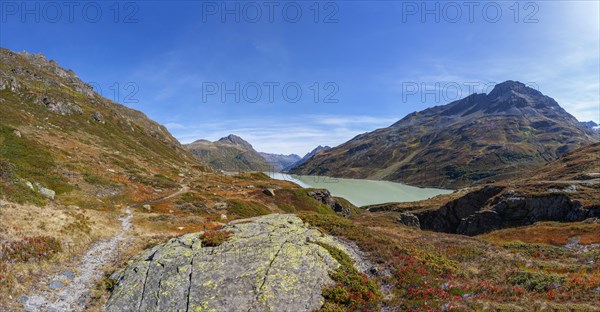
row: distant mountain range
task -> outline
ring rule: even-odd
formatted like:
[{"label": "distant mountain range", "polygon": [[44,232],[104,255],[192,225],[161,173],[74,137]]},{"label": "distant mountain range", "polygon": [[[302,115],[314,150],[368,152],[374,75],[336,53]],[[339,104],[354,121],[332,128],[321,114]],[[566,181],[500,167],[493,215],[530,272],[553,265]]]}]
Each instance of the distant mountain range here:
[{"label": "distant mountain range", "polygon": [[299,155],[293,154],[288,155],[259,152],[254,149],[252,145],[237,135],[231,134],[214,142],[200,139],[190,144],[185,145],[186,149],[199,160],[210,165],[213,169],[228,171],[269,171],[282,172],[301,164],[316,154],[321,151],[332,148],[328,146],[319,146],[301,158]]},{"label": "distant mountain range", "polygon": [[300,156],[295,154],[284,155],[278,154],[274,154],[259,152],[259,153],[268,164],[272,167],[275,172],[280,172],[293,165],[302,159]]},{"label": "distant mountain range", "polygon": [[328,146],[323,146],[319,145],[317,147],[300,159],[284,168],[283,170],[285,171],[289,171],[303,164],[316,154],[322,151],[326,151],[332,148]]},{"label": "distant mountain range", "polygon": [[304,163],[292,169],[290,173],[356,178],[379,179],[402,182],[414,185],[453,188],[464,187],[478,181],[497,180],[516,176],[537,168],[576,148],[598,141],[598,133],[588,126],[580,123],[553,99],[517,81],[507,81],[497,85],[489,94],[473,94],[463,99],[410,114],[389,127],[362,134],[339,146],[319,153]]},{"label": "distant mountain range", "polygon": [[600,132],[600,125],[599,125],[593,121],[589,121],[585,122],[579,122],[579,124],[587,128],[591,129],[596,132]]}]

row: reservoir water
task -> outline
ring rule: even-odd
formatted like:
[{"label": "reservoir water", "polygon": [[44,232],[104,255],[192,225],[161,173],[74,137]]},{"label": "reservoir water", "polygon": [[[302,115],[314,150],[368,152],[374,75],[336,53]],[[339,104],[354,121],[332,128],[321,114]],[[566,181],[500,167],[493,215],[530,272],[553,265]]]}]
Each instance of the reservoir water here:
[{"label": "reservoir water", "polygon": [[355,205],[360,206],[384,203],[389,202],[406,202],[422,200],[442,194],[448,194],[454,191],[449,190],[430,188],[422,188],[394,182],[370,180],[334,178],[319,176],[311,176],[293,175],[282,173],[264,172],[274,179],[284,180],[293,182],[305,188],[323,188],[327,189],[335,196],[343,197]]}]

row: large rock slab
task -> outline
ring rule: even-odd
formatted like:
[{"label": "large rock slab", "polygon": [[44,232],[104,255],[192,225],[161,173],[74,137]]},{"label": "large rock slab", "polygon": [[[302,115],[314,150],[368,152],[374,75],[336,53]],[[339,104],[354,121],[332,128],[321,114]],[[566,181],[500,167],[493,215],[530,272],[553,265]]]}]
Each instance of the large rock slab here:
[{"label": "large rock slab", "polygon": [[231,222],[222,229],[233,233],[227,241],[216,247],[203,247],[202,233],[188,234],[143,252],[125,268],[115,273],[116,285],[106,305],[106,311],[303,311],[312,311],[320,308],[324,300],[321,294],[323,287],[333,282],[328,274],[340,265],[320,244],[328,244],[344,251],[352,257],[353,253],[337,240],[305,225],[301,219],[291,214],[283,215],[275,214]]}]

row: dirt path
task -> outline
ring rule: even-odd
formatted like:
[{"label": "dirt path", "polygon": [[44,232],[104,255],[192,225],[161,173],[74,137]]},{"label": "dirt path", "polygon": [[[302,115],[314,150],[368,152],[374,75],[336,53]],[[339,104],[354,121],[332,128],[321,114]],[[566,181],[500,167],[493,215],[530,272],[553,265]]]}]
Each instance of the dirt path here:
[{"label": "dirt path", "polygon": [[66,311],[84,311],[87,305],[87,300],[91,295],[90,290],[94,288],[96,284],[102,276],[102,268],[113,261],[118,257],[118,249],[129,241],[128,232],[132,226],[131,222],[133,214],[131,209],[136,206],[145,204],[154,203],[170,199],[188,191],[189,187],[183,185],[180,190],[172,194],[162,198],[145,203],[137,204],[125,208],[125,214],[120,217],[121,225],[120,231],[113,237],[109,240],[103,240],[93,245],[77,264],[78,272],[73,272],[68,270],[58,275],[50,276],[48,280],[52,281],[49,285],[50,289],[30,296],[25,296],[20,299],[23,302],[25,311],[47,311],[51,312]]}]

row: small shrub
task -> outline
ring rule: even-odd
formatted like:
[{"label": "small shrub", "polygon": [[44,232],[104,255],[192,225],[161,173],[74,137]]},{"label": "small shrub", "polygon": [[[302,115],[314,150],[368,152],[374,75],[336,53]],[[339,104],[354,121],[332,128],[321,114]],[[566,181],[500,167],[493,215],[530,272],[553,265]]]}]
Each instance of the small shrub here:
[{"label": "small shrub", "polygon": [[7,261],[13,261],[26,262],[32,260],[38,260],[49,259],[57,253],[62,251],[61,243],[56,238],[48,236],[36,236],[34,237],[26,237],[21,240],[4,243],[0,244],[0,262]]},{"label": "small shrub", "polygon": [[546,274],[539,272],[531,272],[519,271],[509,278],[509,280],[512,284],[521,286],[527,290],[531,291],[540,292],[546,292],[565,282],[564,278],[556,275],[552,275]]},{"label": "small shrub", "polygon": [[512,251],[516,252],[537,258],[544,259],[556,259],[569,254],[571,252],[564,248],[549,245],[537,244],[533,244],[518,242],[511,242],[503,245],[503,247]]},{"label": "small shrub", "polygon": [[216,230],[208,230],[204,232],[202,239],[203,248],[204,247],[216,247],[220,245],[228,240],[232,233],[228,231]]},{"label": "small shrub", "polygon": [[112,182],[103,177],[87,173],[86,173],[82,176],[84,176],[84,181],[92,185],[107,186],[111,185],[113,183]]},{"label": "small shrub", "polygon": [[327,250],[333,258],[337,260],[340,265],[335,271],[330,274],[331,278],[336,282],[336,285],[327,287],[323,290],[323,296],[327,303],[323,307],[322,311],[365,311],[377,309],[382,298],[377,282],[370,278],[366,275],[357,271],[354,267],[353,261],[346,253],[339,249],[329,245],[321,243],[316,243]]},{"label": "small shrub", "polygon": [[3,262],[0,261],[0,290],[10,289],[13,285],[15,280],[14,277],[9,270],[7,264]]}]

